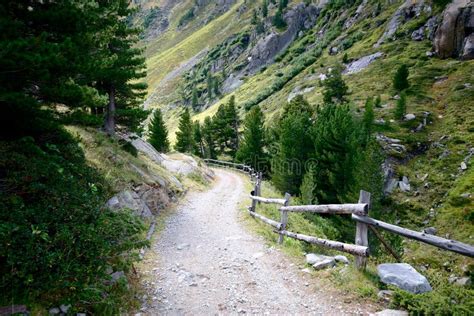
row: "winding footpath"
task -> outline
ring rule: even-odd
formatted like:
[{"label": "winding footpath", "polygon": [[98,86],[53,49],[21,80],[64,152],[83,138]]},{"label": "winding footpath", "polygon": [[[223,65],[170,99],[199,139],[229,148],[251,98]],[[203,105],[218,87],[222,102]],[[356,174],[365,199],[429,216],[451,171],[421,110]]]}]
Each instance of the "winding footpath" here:
[{"label": "winding footpath", "polygon": [[238,314],[279,315],[327,315],[368,314],[369,306],[362,306],[355,302],[344,303],[336,294],[322,288],[317,279],[305,273],[296,265],[277,249],[265,245],[265,241],[247,228],[239,217],[239,204],[247,198],[244,188],[244,180],[240,175],[224,170],[216,169],[216,179],[211,189],[203,192],[190,192],[172,215],[167,219],[165,228],[155,239],[139,270],[141,281],[146,291],[139,315],[234,315]]}]

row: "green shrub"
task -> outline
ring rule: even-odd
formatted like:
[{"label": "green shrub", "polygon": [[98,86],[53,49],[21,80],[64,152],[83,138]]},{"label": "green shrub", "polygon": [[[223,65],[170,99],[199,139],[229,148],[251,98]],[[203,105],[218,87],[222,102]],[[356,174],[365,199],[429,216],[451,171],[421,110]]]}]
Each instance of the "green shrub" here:
[{"label": "green shrub", "polygon": [[104,303],[114,306],[107,293],[111,288],[103,283],[108,277],[106,270],[108,265],[127,271],[133,261],[137,259],[137,250],[145,246],[143,222],[128,211],[113,212],[103,208],[107,195],[107,187],[96,171],[87,165],[82,150],[74,139],[64,129],[56,128],[31,137],[24,137],[18,140],[0,142],[0,164],[2,188],[0,192],[0,271],[1,278],[0,287],[1,294],[0,304],[39,302],[43,304],[75,303],[79,302],[83,309],[94,311],[94,307]]}]

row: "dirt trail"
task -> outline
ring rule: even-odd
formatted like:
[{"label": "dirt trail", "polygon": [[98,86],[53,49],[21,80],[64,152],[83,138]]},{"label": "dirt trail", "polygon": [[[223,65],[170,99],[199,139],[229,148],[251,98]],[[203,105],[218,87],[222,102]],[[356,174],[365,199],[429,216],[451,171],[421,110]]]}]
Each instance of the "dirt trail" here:
[{"label": "dirt trail", "polygon": [[266,246],[264,240],[248,230],[239,219],[238,205],[245,197],[243,179],[239,175],[223,170],[216,170],[217,179],[212,188],[204,192],[190,192],[173,215],[167,220],[165,228],[146,255],[140,275],[147,292],[140,315],[204,315],[227,314],[285,314],[301,315],[310,314],[323,315],[366,314],[366,307],[355,304],[344,304],[327,292],[319,289],[316,279],[304,273],[278,250]]}]

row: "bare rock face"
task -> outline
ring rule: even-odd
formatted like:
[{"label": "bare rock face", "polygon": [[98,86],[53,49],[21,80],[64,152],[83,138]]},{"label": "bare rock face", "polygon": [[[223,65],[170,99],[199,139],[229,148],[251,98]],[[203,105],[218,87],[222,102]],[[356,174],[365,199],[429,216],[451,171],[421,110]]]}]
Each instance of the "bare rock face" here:
[{"label": "bare rock face", "polygon": [[272,61],[275,56],[291,44],[301,30],[309,28],[313,26],[321,10],[320,8],[313,5],[307,5],[300,3],[284,15],[284,19],[288,26],[285,32],[281,33],[273,32],[261,39],[259,41],[250,52],[249,57],[249,63],[246,67],[249,73],[254,73],[267,64]]},{"label": "bare rock face", "polygon": [[443,13],[442,21],[436,32],[433,43],[435,52],[440,58],[459,57],[465,60],[474,59],[474,4],[469,0],[455,0],[446,7]]}]

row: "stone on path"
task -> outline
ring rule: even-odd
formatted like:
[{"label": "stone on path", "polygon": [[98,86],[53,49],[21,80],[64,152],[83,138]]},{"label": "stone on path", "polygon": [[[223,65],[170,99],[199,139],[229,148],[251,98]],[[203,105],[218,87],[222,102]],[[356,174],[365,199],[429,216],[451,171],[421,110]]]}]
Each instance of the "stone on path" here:
[{"label": "stone on path", "polygon": [[422,293],[431,291],[432,289],[427,279],[422,275],[416,271],[413,267],[408,264],[404,263],[396,263],[394,264],[380,264],[377,268],[379,277],[383,283],[393,285],[399,288],[412,293]]},{"label": "stone on path", "polygon": [[387,309],[383,310],[372,315],[381,316],[407,316],[409,315],[408,312],[400,310]]}]

